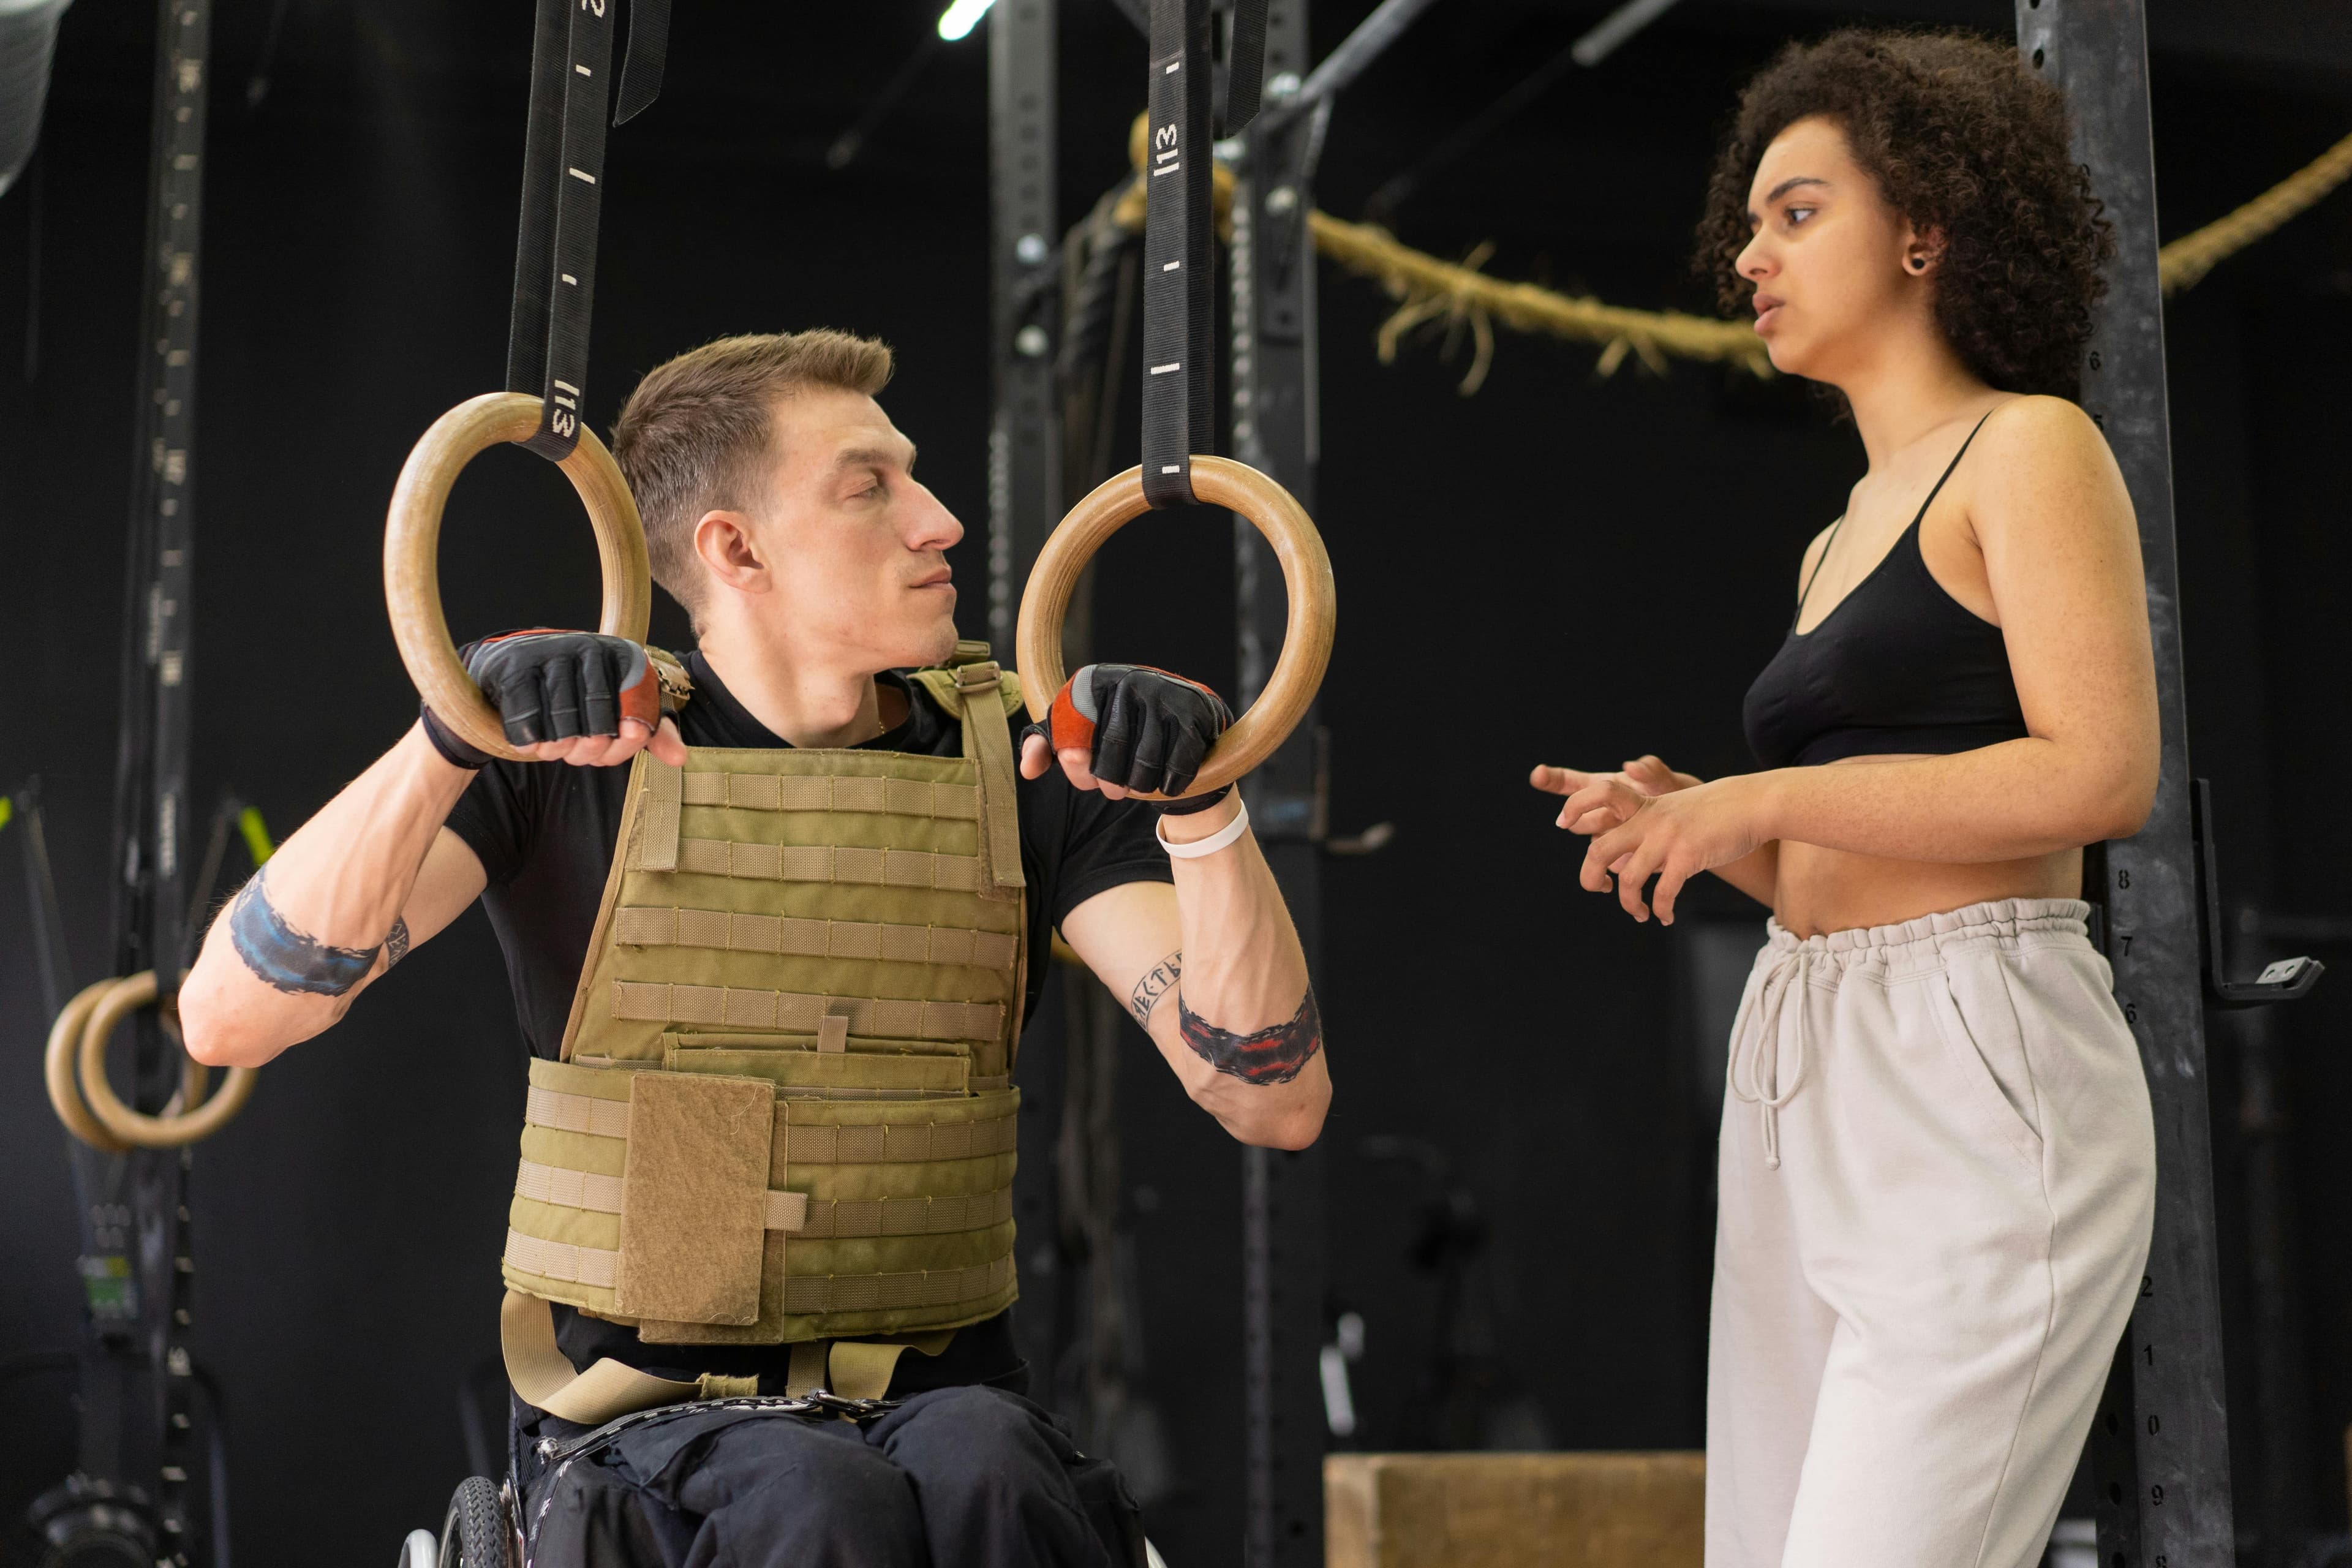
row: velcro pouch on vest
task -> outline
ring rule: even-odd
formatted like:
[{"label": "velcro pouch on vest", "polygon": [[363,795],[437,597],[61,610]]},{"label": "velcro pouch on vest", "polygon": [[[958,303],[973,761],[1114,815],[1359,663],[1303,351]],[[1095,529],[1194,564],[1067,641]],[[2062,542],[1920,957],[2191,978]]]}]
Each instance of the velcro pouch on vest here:
[{"label": "velcro pouch on vest", "polygon": [[771,1149],[774,1125],[774,1086],[758,1079],[645,1071],[632,1076],[614,1305],[622,1316],[715,1325],[751,1325],[759,1320]]}]

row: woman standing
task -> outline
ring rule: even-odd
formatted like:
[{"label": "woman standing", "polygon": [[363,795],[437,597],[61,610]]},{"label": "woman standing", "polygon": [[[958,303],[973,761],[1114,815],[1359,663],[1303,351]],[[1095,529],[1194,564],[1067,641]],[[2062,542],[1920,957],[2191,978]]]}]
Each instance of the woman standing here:
[{"label": "woman standing", "polygon": [[2118,469],[2095,425],[2071,400],[2111,237],[2068,148],[2064,101],[2003,46],[1970,37],[1846,31],[1784,51],[1747,89],[1711,184],[1701,248],[1728,305],[1750,305],[1776,366],[1841,394],[1869,459],[1844,513],[1804,553],[1789,637],[1747,696],[1745,729],[1763,771],[1703,783],[1648,756],[1609,774],[1539,766],[1532,782],[1566,798],[1559,825],[1591,837],[1581,884],[1668,922],[1684,881],[1710,869],[1774,910],[1734,1032],[1722,1141],[1708,1398],[1707,1561],[1711,1568],[2023,1568],[2040,1561],[2140,1279],[2151,1226],[2155,1156],[2145,1078],[2081,902],[2083,846],[2137,831],[2156,789],[2159,730],[2136,521]]}]

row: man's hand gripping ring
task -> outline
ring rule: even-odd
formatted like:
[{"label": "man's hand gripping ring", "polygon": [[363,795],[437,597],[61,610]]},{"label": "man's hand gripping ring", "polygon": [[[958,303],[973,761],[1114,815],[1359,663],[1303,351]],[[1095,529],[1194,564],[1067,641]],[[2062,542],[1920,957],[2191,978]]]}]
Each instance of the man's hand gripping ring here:
[{"label": "man's hand gripping ring", "polygon": [[[1276,666],[1257,700],[1218,738],[1182,798],[1216,791],[1251,771],[1278,749],[1310,707],[1328,662],[1335,630],[1336,589],[1328,553],[1315,527],[1295,498],[1272,478],[1233,459],[1196,455],[1190,460],[1192,489],[1202,503],[1230,509],[1257,528],[1273,550],[1283,571],[1287,597],[1286,636]],[[1015,644],[1024,700],[1033,720],[1044,720],[1066,682],[1061,628],[1079,574],[1103,542],[1121,527],[1148,510],[1139,467],[1108,480],[1078,502],[1046,541],[1031,573],[1019,612]]]},{"label": "man's hand gripping ring", "polygon": [[[460,405],[437,419],[415,447],[396,485],[387,520],[384,562],[387,597],[395,640],[404,665],[434,716],[478,751],[497,757],[526,761],[529,753],[508,742],[500,716],[465,668],[448,632],[438,587],[437,542],[444,509],[457,476],[476,455],[499,443],[525,441],[539,429],[541,402],[530,395],[509,392],[483,395]],[[649,568],[641,520],[626,485],[605,447],[583,423],[573,453],[559,465],[582,497],[596,536],[604,590],[598,631],[642,645],[647,631],[651,595]]]}]

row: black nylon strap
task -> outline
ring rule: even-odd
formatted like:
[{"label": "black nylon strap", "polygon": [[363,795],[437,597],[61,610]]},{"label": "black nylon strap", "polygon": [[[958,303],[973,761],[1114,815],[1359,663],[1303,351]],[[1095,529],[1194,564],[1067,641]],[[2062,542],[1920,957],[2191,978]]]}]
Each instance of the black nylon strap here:
[{"label": "black nylon strap", "polygon": [[633,0],[628,43],[619,82],[618,94],[612,123],[618,128],[654,103],[659,94],[666,65],[670,0]]},{"label": "black nylon strap", "polygon": [[523,446],[558,462],[576,447],[588,361],[608,103],[618,125],[639,112],[656,99],[666,61],[669,0],[635,0],[627,57],[617,95],[609,87],[614,0],[539,0],[533,47],[532,83],[507,367],[508,389],[538,394],[542,402],[541,427]]},{"label": "black nylon strap", "polygon": [[1217,133],[1220,138],[1236,137],[1257,116],[1263,99],[1268,0],[1223,0],[1225,13],[1225,47],[1218,75],[1218,91],[1216,106]]},{"label": "black nylon strap", "polygon": [[1150,0],[1150,57],[1145,180],[1149,191],[1144,250],[1144,349],[1142,480],[1146,499],[1153,508],[1193,503],[1190,457],[1213,450],[1215,414],[1212,403],[1213,238],[1211,102],[1213,65],[1209,0]]}]

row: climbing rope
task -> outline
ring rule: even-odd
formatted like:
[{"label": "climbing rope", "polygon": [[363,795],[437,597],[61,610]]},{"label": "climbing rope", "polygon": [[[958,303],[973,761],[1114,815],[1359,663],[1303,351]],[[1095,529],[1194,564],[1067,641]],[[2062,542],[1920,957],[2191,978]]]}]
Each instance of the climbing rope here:
[{"label": "climbing rope", "polygon": [[[1484,244],[1459,264],[1404,246],[1379,225],[1351,223],[1314,209],[1307,217],[1318,253],[1380,285],[1399,305],[1379,331],[1377,347],[1381,363],[1391,363],[1406,333],[1436,321],[1473,333],[1475,356],[1459,389],[1466,395],[1479,390],[1492,362],[1494,325],[1602,346],[1596,370],[1612,375],[1630,354],[1654,372],[1664,373],[1670,358],[1726,363],[1762,377],[1773,375],[1766,345],[1746,322],[1668,311],[1637,310],[1489,276],[1480,269],[1494,247]],[[2158,258],[2162,289],[2168,297],[2192,287],[2221,261],[2262,239],[2352,177],[2352,136],[2348,136],[2302,170],[2237,210],[2160,248]],[[1146,208],[1143,182],[1134,181],[1114,201],[1110,219],[1129,231],[1140,231]],[[1214,198],[1221,232],[1228,232],[1233,175],[1221,164],[1215,171]],[[1139,168],[1142,150],[1141,120],[1130,138],[1130,155]]]},{"label": "climbing rope", "polygon": [[2168,297],[2194,286],[2221,261],[2260,240],[2319,201],[2352,174],[2352,136],[2347,136],[2305,167],[2260,196],[2215,221],[2163,247],[2158,255],[2162,291]]},{"label": "climbing rope", "polygon": [[1376,280],[1401,305],[1379,333],[1379,358],[1391,363],[1403,333],[1437,317],[1469,326],[1478,341],[1478,353],[1461,388],[1465,395],[1479,389],[1491,356],[1491,323],[1603,346],[1596,369],[1604,375],[1613,373],[1630,353],[1654,371],[1664,372],[1668,357],[1727,363],[1761,376],[1773,374],[1765,344],[1747,323],[1669,311],[1653,311],[1613,306],[1591,297],[1569,296],[1537,285],[1494,279],[1476,269],[1492,247],[1483,247],[1463,264],[1448,263],[1404,246],[1378,226],[1349,223],[1316,210],[1308,217],[1318,251],[1342,266]]}]

